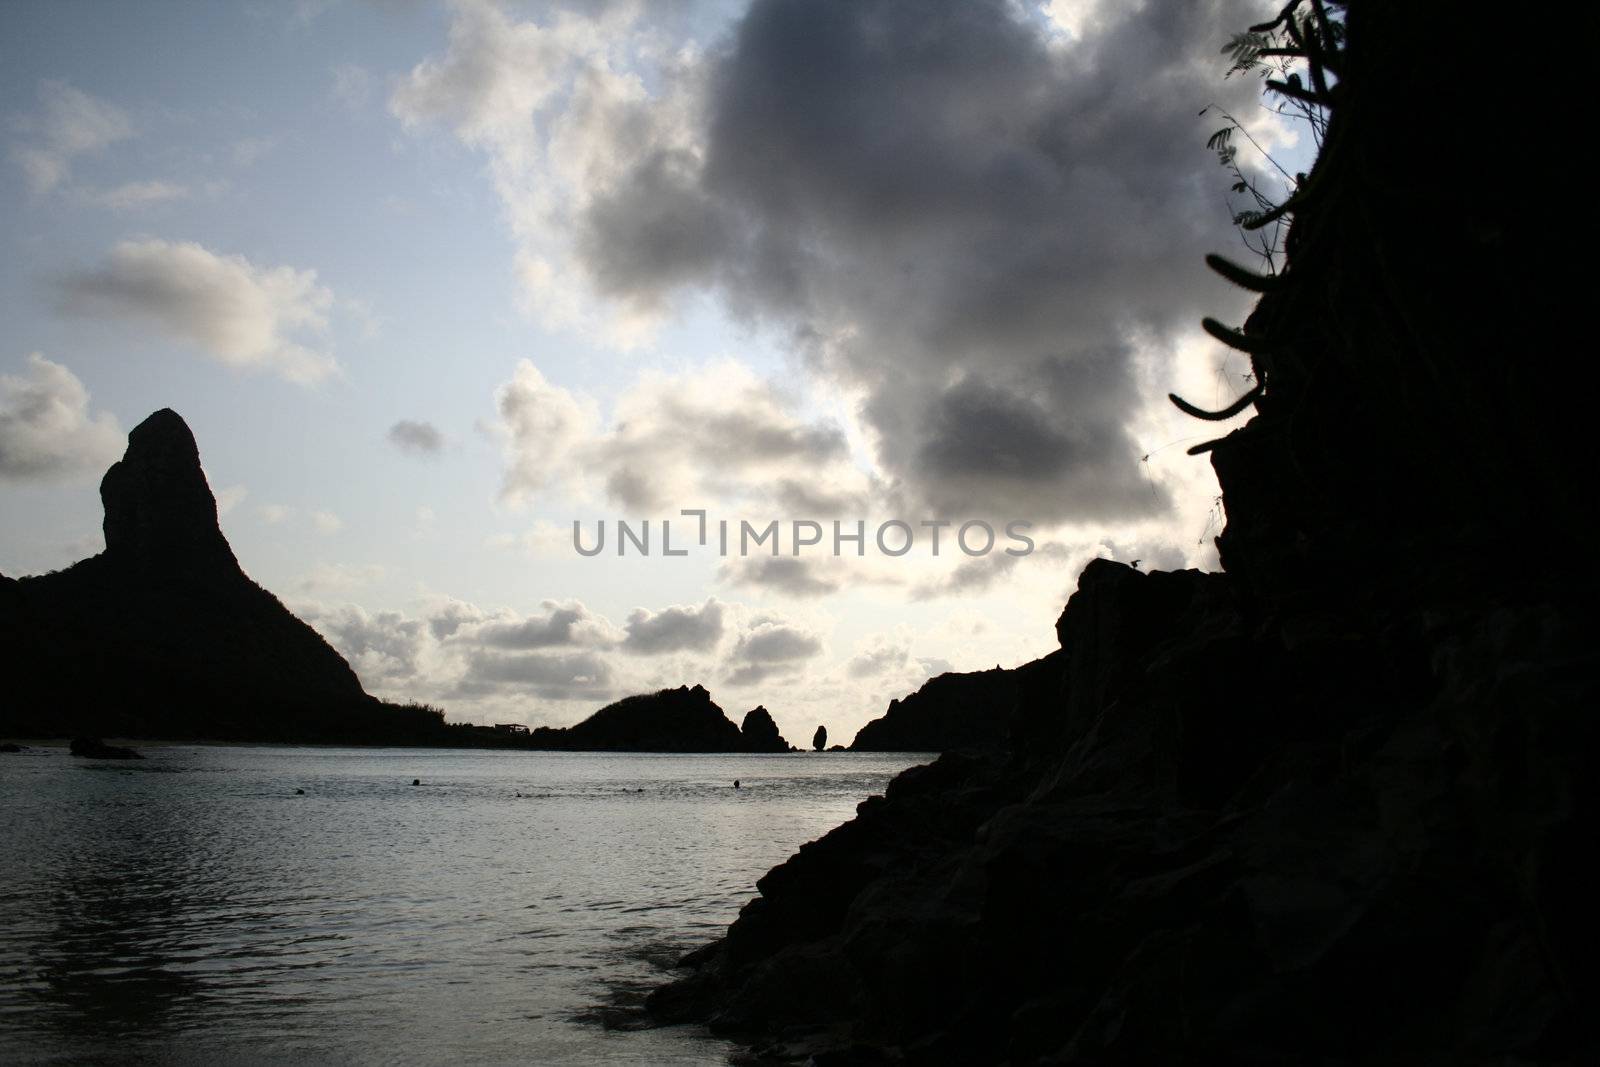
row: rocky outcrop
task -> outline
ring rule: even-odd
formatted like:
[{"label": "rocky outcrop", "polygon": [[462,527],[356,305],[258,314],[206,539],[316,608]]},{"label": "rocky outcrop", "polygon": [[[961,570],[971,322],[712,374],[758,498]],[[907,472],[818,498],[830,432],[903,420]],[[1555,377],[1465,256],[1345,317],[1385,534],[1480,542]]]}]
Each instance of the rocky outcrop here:
[{"label": "rocky outcrop", "polygon": [[812,742],[814,751],[824,751],[827,746],[827,731],[825,725],[819,725],[813,736]]},{"label": "rocky outcrop", "polygon": [[[1595,1061],[1600,881],[1585,860],[1600,814],[1594,571],[1570,563],[1586,542],[1589,369],[1556,374],[1542,356],[1565,348],[1582,295],[1577,272],[1534,270],[1547,229],[1479,160],[1481,130],[1515,129],[1532,144],[1558,135],[1559,113],[1538,103],[1580,91],[1571,71],[1534,87],[1498,63],[1504,41],[1489,20],[1441,19],[1435,7],[1354,2],[1324,151],[1295,207],[1288,267],[1245,325],[1260,385],[1255,419],[1209,448],[1224,494],[1223,574],[1141,573],[1104,560],[1089,564],[1059,622],[1061,673],[1053,690],[1018,701],[1009,744],[983,753],[953,753],[901,776],[846,823],[768,873],[723,940],[686,958],[682,977],[649,998],[658,1019],[705,1021],[773,1058],[862,1063],[1567,1063]],[[1583,214],[1573,244],[1586,249],[1595,223]],[[1569,162],[1553,188],[1582,185]]]},{"label": "rocky outcrop", "polygon": [[700,684],[627,697],[602,709],[570,728],[542,727],[531,732],[529,747],[555,750],[720,753],[749,751],[744,736]]},{"label": "rocky outcrop", "polygon": [[1004,746],[1011,736],[1019,706],[1032,706],[1034,695],[1055,683],[1062,667],[1062,654],[1058,652],[1017,668],[964,673],[949,672],[929,680],[918,691],[903,699],[892,699],[884,715],[862,726],[849,748],[853,751],[903,752],[933,752],[992,749]]},{"label": "rocky outcrop", "polygon": [[18,736],[110,736],[351,742],[426,740],[443,726],[438,715],[386,705],[367,695],[347,663],[320,636],[242,572],[218,525],[216,509],[190,429],[175,412],[162,409],[132,430],[127,451],[101,481],[106,551],[57,573],[0,582],[0,641],[9,654],[8,699],[0,705],[0,730]]},{"label": "rocky outcrop", "polygon": [[786,753],[795,750],[782,736],[773,718],[764,706],[759,706],[746,713],[740,727],[741,741],[741,751],[753,753]]}]

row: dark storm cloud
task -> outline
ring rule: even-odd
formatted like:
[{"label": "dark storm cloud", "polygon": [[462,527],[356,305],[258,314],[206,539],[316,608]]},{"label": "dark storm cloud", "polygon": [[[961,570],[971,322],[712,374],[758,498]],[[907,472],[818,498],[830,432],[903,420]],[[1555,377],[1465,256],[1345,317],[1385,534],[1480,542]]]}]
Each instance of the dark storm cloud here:
[{"label": "dark storm cloud", "polygon": [[412,420],[399,420],[387,432],[388,440],[403,452],[421,456],[437,455],[443,448],[443,436],[438,429],[428,422]]},{"label": "dark storm cloud", "polygon": [[674,606],[654,613],[642,608],[631,611],[626,623],[626,635],[621,647],[626,651],[638,654],[649,655],[683,651],[705,651],[715,646],[722,636],[724,608],[714,597],[699,606]]},{"label": "dark storm cloud", "polygon": [[[577,251],[588,266],[599,291],[647,304],[656,302],[676,285],[693,281],[713,269],[728,250],[727,220],[698,186],[695,163],[679,152],[657,151],[632,169],[619,189],[597,198],[585,215],[577,239]],[[612,244],[611,235],[627,232],[630,239],[626,245]]]},{"label": "dark storm cloud", "polygon": [[709,73],[702,159],[650,154],[593,202],[579,226],[578,254],[602,291],[647,306],[683,284],[718,288],[737,314],[787,324],[818,369],[867,387],[864,413],[878,437],[880,460],[912,501],[971,514],[1007,512],[1032,519],[1130,519],[1165,510],[1168,500],[1144,482],[1126,426],[1138,402],[1129,341],[1136,335],[1160,342],[1175,325],[1197,319],[1214,291],[1199,260],[1228,240],[1222,176],[1205,150],[1198,109],[1215,100],[1246,107],[1259,86],[1221,80],[1219,45],[1256,14],[1245,2],[1152,0],[1135,9],[1106,7],[1107,30],[1070,47],[1010,0],[910,4],[884,0],[756,0]]}]

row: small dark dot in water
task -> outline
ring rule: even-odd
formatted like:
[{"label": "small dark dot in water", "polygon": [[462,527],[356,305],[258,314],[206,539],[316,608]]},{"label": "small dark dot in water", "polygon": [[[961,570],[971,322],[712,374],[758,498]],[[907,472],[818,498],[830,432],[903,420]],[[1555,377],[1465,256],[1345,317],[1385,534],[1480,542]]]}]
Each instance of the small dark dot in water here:
[{"label": "small dark dot in water", "polygon": [[733,784],[733,788],[737,789],[741,789],[741,781],[738,779],[736,779]]},{"label": "small dark dot in water", "polygon": [[306,791],[297,788],[295,792],[297,796],[298,795],[304,795]]},{"label": "small dark dot in water", "polygon": [[412,786],[420,786],[420,779],[414,779],[412,783],[411,782]]}]

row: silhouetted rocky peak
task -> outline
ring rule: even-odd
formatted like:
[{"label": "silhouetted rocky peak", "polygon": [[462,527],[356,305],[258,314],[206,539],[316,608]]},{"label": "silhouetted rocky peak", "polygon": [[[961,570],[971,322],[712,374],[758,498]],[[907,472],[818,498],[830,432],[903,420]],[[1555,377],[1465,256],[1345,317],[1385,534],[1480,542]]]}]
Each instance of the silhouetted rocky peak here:
[{"label": "silhouetted rocky peak", "polygon": [[133,428],[124,457],[108,470],[101,483],[106,551],[56,573],[0,582],[0,646],[11,652],[18,667],[8,675],[8,699],[0,702],[0,732],[37,736],[103,736],[366,742],[437,736],[438,717],[421,710],[390,708],[364,693],[351,667],[323,638],[243,573],[218,526],[216,505],[203,473],[195,439],[180,415],[163,408]]},{"label": "silhouetted rocky peak", "polygon": [[746,713],[740,729],[744,752],[791,752],[791,746],[782,736],[773,718],[764,706],[759,706]]},{"label": "silhouetted rocky peak", "polygon": [[147,568],[195,570],[226,567],[236,571],[239,567],[219,527],[215,501],[203,472],[195,439],[182,417],[170,409],[159,409],[132,430],[124,457],[107,471],[100,488],[104,512],[103,526],[107,556],[123,563]]}]

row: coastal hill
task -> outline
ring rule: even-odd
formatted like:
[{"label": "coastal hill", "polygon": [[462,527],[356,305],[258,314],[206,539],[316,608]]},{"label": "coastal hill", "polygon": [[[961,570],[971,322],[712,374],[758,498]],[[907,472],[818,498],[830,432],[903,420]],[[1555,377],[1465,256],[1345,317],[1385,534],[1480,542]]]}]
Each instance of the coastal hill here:
[{"label": "coastal hill", "polygon": [[528,748],[559,750],[663,752],[690,753],[791,752],[764,706],[751,710],[744,718],[742,728],[729,720],[704,687],[695,685],[627,697],[603,708],[570,728],[541,727],[531,732]]},{"label": "coastal hill", "polygon": [[[948,1063],[1600,1063],[1597,868],[1585,859],[1600,826],[1600,659],[1594,637],[1592,360],[1555,357],[1585,350],[1586,273],[1549,268],[1550,213],[1532,209],[1484,155],[1485,131],[1513,131],[1520,144],[1559,144],[1585,76],[1574,68],[1531,79],[1508,63],[1502,20],[1452,17],[1437,5],[1295,0],[1292,48],[1317,68],[1279,95],[1326,104],[1331,118],[1315,165],[1288,208],[1287,264],[1268,277],[1223,264],[1220,271],[1263,294],[1241,332],[1213,331],[1251,355],[1253,419],[1197,450],[1210,455],[1223,494],[1222,573],[1144,573],[1104,559],[1088,564],[1057,628],[1063,669],[1049,693],[1017,701],[1007,744],[906,771],[845,823],[766,874],[723,939],[692,953],[646,1004],[659,1022],[698,1021],[751,1045],[751,1062]],[[1596,240],[1593,212],[1560,211],[1563,245],[1584,254]],[[1578,159],[1544,157],[1540,189],[1583,189]]]},{"label": "coastal hill", "polygon": [[0,641],[8,651],[7,697],[0,711],[0,733],[16,736],[105,736],[314,741],[404,742],[436,735],[444,724],[436,711],[386,704],[366,694],[348,664],[319,634],[243,573],[222,533],[193,435],[179,414],[163,408],[131,430],[127,451],[102,479],[105,551],[56,573],[17,579],[0,577]]}]

